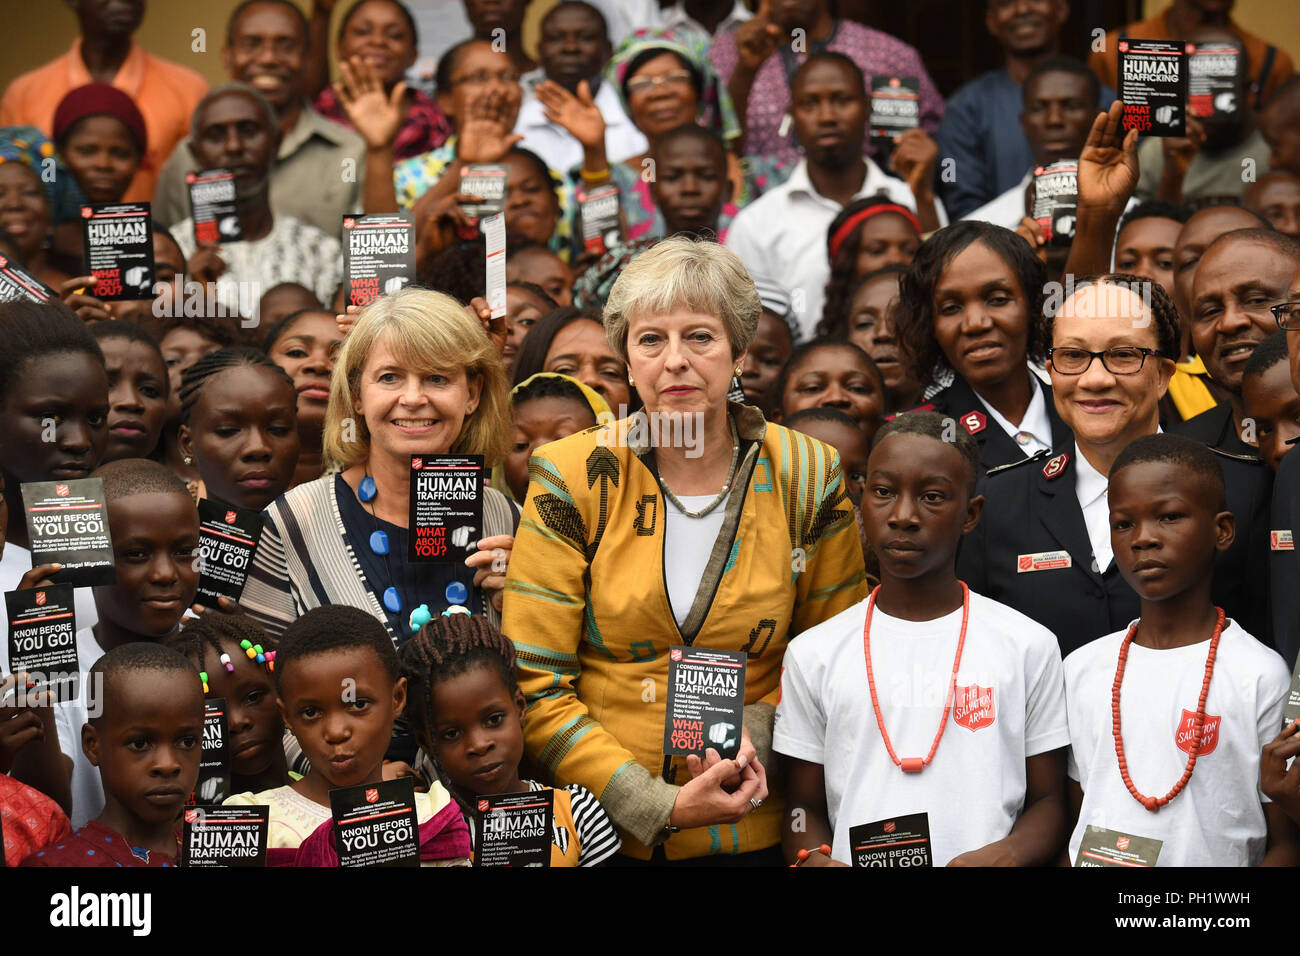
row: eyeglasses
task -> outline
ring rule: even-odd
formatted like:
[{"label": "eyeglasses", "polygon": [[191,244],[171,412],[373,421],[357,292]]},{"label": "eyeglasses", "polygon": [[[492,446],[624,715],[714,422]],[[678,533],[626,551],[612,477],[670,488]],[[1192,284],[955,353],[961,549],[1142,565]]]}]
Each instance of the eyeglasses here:
[{"label": "eyeglasses", "polygon": [[659,76],[649,77],[638,77],[628,81],[626,85],[628,96],[646,93],[663,85],[689,85],[691,81],[691,74],[686,71],[678,71]]},{"label": "eyeglasses", "polygon": [[504,70],[496,72],[481,70],[476,72],[459,77],[452,80],[453,85],[467,85],[477,87],[483,87],[495,82],[508,87],[520,83],[521,74],[512,70]]},{"label": "eyeglasses", "polygon": [[1148,355],[1161,355],[1156,349],[1140,347],[1118,347],[1096,352],[1073,347],[1056,347],[1048,349],[1048,356],[1055,371],[1065,375],[1081,375],[1089,369],[1094,359],[1100,358],[1105,369],[1113,374],[1120,375],[1135,374],[1141,370]]},{"label": "eyeglasses", "polygon": [[1275,305],[1270,308],[1279,328],[1284,331],[1300,331],[1300,301],[1289,301]]}]

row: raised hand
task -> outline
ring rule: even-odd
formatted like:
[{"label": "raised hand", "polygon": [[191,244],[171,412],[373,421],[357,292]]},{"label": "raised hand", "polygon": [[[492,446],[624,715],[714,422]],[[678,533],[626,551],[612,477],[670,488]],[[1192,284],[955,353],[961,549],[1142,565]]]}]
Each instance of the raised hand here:
[{"label": "raised hand", "polygon": [[932,195],[934,171],[939,155],[939,147],[936,141],[920,128],[905,131],[895,143],[891,159],[891,164],[895,173],[906,182],[915,197]]},{"label": "raised hand", "polygon": [[403,82],[397,83],[390,94],[385,94],[382,83],[375,71],[357,55],[347,60],[341,60],[339,64],[342,81],[338,88],[339,98],[350,121],[372,149],[379,149],[393,144],[405,115],[403,100],[408,86]]},{"label": "raised hand", "polygon": [[586,148],[603,144],[606,126],[603,116],[594,101],[587,81],[580,81],[576,95],[553,81],[545,80],[536,85],[534,94],[543,107],[547,119],[558,124],[570,133]]},{"label": "raised hand", "polygon": [[740,64],[743,68],[751,72],[756,72],[773,52],[783,36],[781,30],[770,18],[770,0],[761,0],[757,14],[753,18],[738,25],[735,34],[735,38]]},{"label": "raised hand", "polygon": [[1106,113],[1099,113],[1093,123],[1085,145],[1079,156],[1077,178],[1079,209],[1122,209],[1135,190],[1139,176],[1137,153],[1138,132],[1134,128],[1125,134],[1122,128],[1123,102],[1117,99]]},{"label": "raised hand", "polygon": [[500,162],[511,148],[524,138],[520,135],[511,133],[512,118],[508,114],[504,96],[499,92],[487,90],[475,97],[468,106],[467,115],[460,131],[457,151],[459,160],[468,163],[491,163]]},{"label": "raised hand", "polygon": [[112,303],[99,300],[80,289],[93,289],[98,280],[93,276],[78,276],[70,279],[60,284],[57,291],[61,300],[77,314],[86,323],[98,321],[114,319]]}]

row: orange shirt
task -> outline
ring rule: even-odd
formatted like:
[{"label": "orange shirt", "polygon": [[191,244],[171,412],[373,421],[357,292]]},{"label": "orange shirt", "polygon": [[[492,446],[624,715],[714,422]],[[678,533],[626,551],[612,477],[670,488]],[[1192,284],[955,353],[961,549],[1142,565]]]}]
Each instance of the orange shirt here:
[{"label": "orange shirt", "polygon": [[[208,81],[194,70],[156,56],[134,43],[111,84],[131,96],[144,117],[148,139],[146,154],[125,196],[125,201],[148,201],[152,199],[158,173],[178,142],[189,134],[191,113],[209,87]],[[93,81],[81,55],[81,40],[78,36],[69,51],[46,64],[20,76],[11,83],[0,100],[0,126],[25,125],[37,127],[47,136],[52,136],[54,113],[59,103],[68,92]]]},{"label": "orange shirt", "polygon": [[[1131,23],[1122,28],[1109,31],[1106,35],[1104,51],[1091,53],[1087,63],[1102,83],[1117,89],[1117,41],[1121,35],[1134,39],[1173,41],[1166,20],[1167,9],[1147,20]],[[1246,31],[1229,18],[1229,29],[1243,40],[1249,62],[1252,82],[1258,85],[1269,42]],[[1275,46],[1274,60],[1263,87],[1263,95],[1260,102],[1265,104],[1272,91],[1295,72],[1290,54]]]}]

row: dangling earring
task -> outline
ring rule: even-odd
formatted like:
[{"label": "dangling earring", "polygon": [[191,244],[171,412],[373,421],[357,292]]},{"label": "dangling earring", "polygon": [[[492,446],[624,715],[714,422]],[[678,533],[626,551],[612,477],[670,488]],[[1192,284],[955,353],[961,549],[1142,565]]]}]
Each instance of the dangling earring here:
[{"label": "dangling earring", "polygon": [[192,457],[187,455],[183,459],[184,464],[187,466],[192,466],[193,462]]},{"label": "dangling earring", "polygon": [[628,377],[628,382],[629,386],[636,386],[632,375],[629,372]]},{"label": "dangling earring", "polygon": [[734,373],[736,377],[740,377],[742,373],[742,367],[735,367]]}]

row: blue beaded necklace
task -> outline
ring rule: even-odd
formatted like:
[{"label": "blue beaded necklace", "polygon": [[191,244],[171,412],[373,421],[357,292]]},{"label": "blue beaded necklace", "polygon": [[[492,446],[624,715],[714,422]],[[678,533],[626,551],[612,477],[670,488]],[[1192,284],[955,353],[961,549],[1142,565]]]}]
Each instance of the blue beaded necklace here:
[{"label": "blue beaded necklace", "polygon": [[[375,526],[368,543],[373,554],[384,558],[385,571],[389,582],[382,595],[382,604],[392,614],[400,614],[404,607],[404,602],[401,594],[393,584],[393,578],[389,562],[390,544],[388,534],[381,528],[372,502],[377,495],[377,487],[373,478],[367,473],[359,484],[357,494],[360,501],[368,506]],[[461,581],[452,581],[447,585],[444,595],[450,605],[467,605],[469,598],[469,591]]]}]

